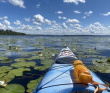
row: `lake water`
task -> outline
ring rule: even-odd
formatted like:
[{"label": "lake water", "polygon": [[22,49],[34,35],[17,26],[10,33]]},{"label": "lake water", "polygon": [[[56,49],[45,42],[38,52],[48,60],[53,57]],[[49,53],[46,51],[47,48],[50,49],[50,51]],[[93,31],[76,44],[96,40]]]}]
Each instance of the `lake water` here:
[{"label": "lake water", "polygon": [[[12,67],[11,70],[21,68],[16,66],[18,63],[22,61],[24,62],[23,65],[25,62],[29,62],[28,63],[32,61],[33,65],[32,64],[27,66],[21,65],[22,68],[28,68],[31,70],[29,71],[23,72],[23,75],[15,75],[15,76],[12,80],[5,79],[8,80],[8,85],[13,84],[18,84],[24,86],[26,92],[27,88],[28,90],[27,84],[32,80],[38,79],[41,76],[45,75],[46,72],[48,68],[45,70],[41,70],[41,71],[34,69],[36,65],[37,66],[43,66],[42,62],[40,61],[46,61],[42,58],[44,57],[38,57],[38,55],[43,54],[43,56],[48,57],[45,59],[49,59],[54,62],[54,58],[51,57],[52,54],[56,54],[54,55],[57,56],[61,49],[66,45],[75,53],[77,57],[83,61],[87,66],[89,65],[93,65],[92,60],[97,58],[98,59],[108,59],[110,56],[110,36],[0,36],[0,67],[5,66]],[[101,73],[98,71],[94,72],[104,81],[110,83],[110,73]],[[4,76],[2,72],[3,77],[0,77],[0,78],[2,81],[7,74],[8,73],[9,75],[10,69],[9,71],[5,71],[5,74]],[[41,51],[41,53],[36,54],[38,53],[35,51]],[[24,59],[19,59],[21,58],[26,58]],[[90,51],[92,51],[91,54],[90,53]],[[91,56],[89,56],[89,55],[93,55]],[[94,54],[96,56],[93,56]],[[15,64],[16,62],[17,64]],[[5,89],[4,91],[6,91]],[[49,55],[51,56],[48,56]],[[37,64],[34,64],[35,63]],[[12,75],[12,72],[11,73]]]}]

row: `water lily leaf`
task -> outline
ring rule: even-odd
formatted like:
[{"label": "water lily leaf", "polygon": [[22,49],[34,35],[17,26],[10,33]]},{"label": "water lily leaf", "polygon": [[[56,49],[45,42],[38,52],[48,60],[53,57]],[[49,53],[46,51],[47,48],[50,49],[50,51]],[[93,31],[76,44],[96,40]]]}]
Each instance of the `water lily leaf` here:
[{"label": "water lily leaf", "polygon": [[4,88],[0,88],[0,92],[3,93],[24,93],[25,92],[25,88],[21,85],[17,84],[10,84],[8,85]]},{"label": "water lily leaf", "polygon": [[26,63],[25,66],[28,67],[33,67],[37,64],[35,63],[37,62],[31,61],[27,62],[24,63]]},{"label": "water lily leaf", "polygon": [[19,62],[23,62],[27,61],[27,58],[18,58],[13,61]]},{"label": "water lily leaf", "polygon": [[28,72],[32,70],[29,68],[24,68],[23,72]]},{"label": "water lily leaf", "polygon": [[33,56],[29,58],[27,59],[30,60],[38,59],[38,56]]},{"label": "water lily leaf", "polygon": [[26,66],[26,62],[17,62],[19,63],[14,63],[10,65],[13,67],[17,67],[15,68],[24,67]]},{"label": "water lily leaf", "polygon": [[0,73],[0,78],[6,75],[8,73]]},{"label": "water lily leaf", "polygon": [[23,75],[23,71],[20,69],[14,69],[12,70],[8,73],[13,74],[16,76],[22,76]]},{"label": "water lily leaf", "polygon": [[39,66],[35,66],[34,69],[37,70],[39,69]]},{"label": "water lily leaf", "polygon": [[33,89],[27,89],[27,91],[25,92],[32,93],[33,91]]},{"label": "water lily leaf", "polygon": [[8,59],[8,57],[2,56],[0,56],[0,60],[4,60]]},{"label": "water lily leaf", "polygon": [[30,71],[32,71],[28,68],[17,68],[19,69],[14,69],[9,72],[10,74],[14,74],[16,76],[23,76],[23,72]]},{"label": "water lily leaf", "polygon": [[10,59],[5,59],[0,62],[2,63],[9,63],[13,61]]},{"label": "water lily leaf", "polygon": [[28,90],[26,90],[32,92],[36,87],[43,77],[41,77],[35,80],[32,80],[27,84]]},{"label": "water lily leaf", "polygon": [[13,68],[8,66],[7,66],[4,66],[0,67],[0,73],[4,73],[8,72]]},{"label": "water lily leaf", "polygon": [[36,62],[32,61],[28,62],[19,62],[11,64],[12,67],[20,68],[21,67],[32,67],[36,65]]}]

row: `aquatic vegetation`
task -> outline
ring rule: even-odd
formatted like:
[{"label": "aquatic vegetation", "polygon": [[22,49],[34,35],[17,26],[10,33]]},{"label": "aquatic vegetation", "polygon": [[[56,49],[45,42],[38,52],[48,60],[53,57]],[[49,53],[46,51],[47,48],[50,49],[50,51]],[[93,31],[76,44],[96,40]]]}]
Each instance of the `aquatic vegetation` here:
[{"label": "aquatic vegetation", "polygon": [[28,88],[27,92],[30,93],[34,90],[40,81],[43,77],[41,77],[35,80],[31,80],[27,85]]},{"label": "aquatic vegetation", "polygon": [[48,68],[52,65],[53,61],[52,59],[44,59],[46,60],[41,60],[41,64],[43,64],[45,68]]},{"label": "aquatic vegetation", "polygon": [[11,64],[12,67],[20,68],[21,67],[33,67],[37,64],[35,63],[37,62],[31,61],[27,62],[19,62]]},{"label": "aquatic vegetation", "polygon": [[110,62],[110,58],[109,59],[108,57],[107,62]]},{"label": "aquatic vegetation", "polygon": [[29,68],[20,68],[11,70],[10,71],[9,73],[11,73],[15,75],[16,76],[23,76],[23,72],[27,71],[31,71],[30,70]]},{"label": "aquatic vegetation", "polygon": [[28,58],[27,59],[27,60],[31,60],[38,59],[40,57],[38,56],[33,56]]},{"label": "aquatic vegetation", "polygon": [[0,68],[0,75],[2,73],[6,73],[10,71],[12,68],[12,67],[7,66],[3,66],[1,67]]},{"label": "aquatic vegetation", "polygon": [[102,73],[110,73],[110,64],[107,63],[107,59],[93,59],[93,61],[92,61],[94,65],[94,69],[99,72]]},{"label": "aquatic vegetation", "polygon": [[0,55],[0,60],[7,60],[8,58],[9,57],[1,56]]},{"label": "aquatic vegetation", "polygon": [[26,67],[34,67],[36,64],[36,62],[32,61],[28,61],[30,62],[25,62],[26,64],[25,63]]},{"label": "aquatic vegetation", "polygon": [[13,61],[10,59],[5,59],[0,62],[2,63],[9,63]]},{"label": "aquatic vegetation", "polygon": [[[88,40],[86,37],[82,37],[80,38],[75,36],[71,37],[67,37],[69,38],[61,37],[32,37],[34,38],[28,37],[16,37],[18,38],[10,37],[0,37],[0,63],[10,63],[8,64],[2,64],[5,65],[10,65],[10,67],[8,66],[4,66],[0,67],[0,80],[5,80],[8,82],[9,82],[15,78],[21,76],[25,79],[27,78],[25,75],[29,70],[30,72],[29,76],[31,76],[33,74],[37,75],[38,74],[37,71],[42,73],[43,72],[47,72],[44,70],[47,70],[51,66],[54,61],[52,55],[58,55],[61,48],[65,46],[65,44],[75,53],[77,57],[82,59],[86,59],[87,62],[84,63],[91,64],[91,59],[94,65],[89,65],[88,67],[93,71],[98,71],[102,73],[110,73],[110,65],[109,60],[107,63],[107,57],[108,55],[103,56],[102,57],[100,52],[103,52],[108,49],[109,50],[110,50],[109,43],[106,43],[107,40],[103,41],[101,36],[101,38],[91,38],[91,36]],[[32,92],[33,90],[34,89],[28,88],[27,92]],[[10,58],[10,60],[8,60],[7,54],[9,54]],[[36,83],[35,86],[33,85],[35,87],[37,86],[38,82],[34,82]],[[41,64],[39,60],[39,62],[35,59],[41,60]],[[35,79],[30,77],[30,80]],[[6,89],[4,93],[8,93],[6,91]],[[109,40],[107,41],[110,41],[110,39],[108,38]],[[36,61],[35,63],[34,60],[36,60]],[[35,72],[36,73],[32,73],[32,72]],[[31,88],[31,85],[27,85],[30,86]],[[109,44],[108,45],[108,46],[105,45]],[[42,55],[42,56],[40,55],[41,53]],[[108,50],[107,52],[109,53]],[[41,76],[43,75],[38,75]],[[103,42],[103,46],[102,44]],[[15,55],[15,59],[14,57]],[[14,62],[13,60],[14,58]],[[32,71],[31,70],[32,67]],[[24,73],[25,71],[26,73]],[[0,91],[2,93],[1,90]],[[17,93],[16,91],[15,93]],[[93,59],[95,60],[92,60]],[[16,84],[16,81],[15,82]]]},{"label": "aquatic vegetation", "polygon": [[24,93],[25,92],[25,88],[21,85],[17,84],[10,84],[8,85],[4,88],[0,88],[0,92],[3,93]]},{"label": "aquatic vegetation", "polygon": [[19,62],[23,62],[27,61],[27,58],[18,58],[13,61]]},{"label": "aquatic vegetation", "polygon": [[94,66],[92,65],[87,65],[88,68],[94,72],[96,72],[96,70]]}]

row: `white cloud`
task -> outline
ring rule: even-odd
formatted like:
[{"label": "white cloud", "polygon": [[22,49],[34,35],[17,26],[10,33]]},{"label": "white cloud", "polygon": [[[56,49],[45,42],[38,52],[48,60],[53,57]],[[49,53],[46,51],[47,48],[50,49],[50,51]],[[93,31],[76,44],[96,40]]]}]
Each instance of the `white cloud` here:
[{"label": "white cloud", "polygon": [[99,22],[95,22],[94,25],[101,26],[101,23]]},{"label": "white cloud", "polygon": [[40,6],[40,4],[37,4],[36,7],[39,8]]},{"label": "white cloud", "polygon": [[9,24],[11,23],[7,20],[4,20],[3,23],[7,26],[11,25]]},{"label": "white cloud", "polygon": [[1,23],[0,24],[0,29],[2,29],[6,30],[6,26]]},{"label": "white cloud", "polygon": [[18,20],[17,20],[13,23],[16,25],[21,25],[21,22]]},{"label": "white cloud", "polygon": [[6,16],[2,17],[0,17],[0,20],[5,20],[9,18]]},{"label": "white cloud", "polygon": [[58,16],[58,19],[64,19],[64,20],[68,18],[64,17]]},{"label": "white cloud", "polygon": [[45,23],[49,25],[51,25],[51,21],[47,19],[45,19]]},{"label": "white cloud", "polygon": [[97,22],[93,23],[95,24],[91,24],[84,29],[86,33],[95,34],[99,34],[104,35],[102,34],[108,33],[108,28],[104,27],[101,23]]},{"label": "white cloud", "polygon": [[58,15],[58,19],[61,19],[63,17],[59,16]]},{"label": "white cloud", "polygon": [[41,25],[41,23],[35,22],[32,23],[35,25]]},{"label": "white cloud", "polygon": [[80,11],[76,10],[75,9],[74,13],[78,14],[82,13]]},{"label": "white cloud", "polygon": [[68,19],[66,22],[70,24],[79,23],[79,20],[75,19]]},{"label": "white cloud", "polygon": [[83,3],[87,2],[84,0],[63,0],[64,3],[75,3],[77,6],[79,3],[79,2]]},{"label": "white cloud", "polygon": [[83,16],[83,19],[87,18],[85,17],[87,16]]},{"label": "white cloud", "polygon": [[36,27],[35,30],[42,30],[42,28],[40,27]]},{"label": "white cloud", "polygon": [[68,28],[66,24],[63,22],[62,25],[63,28],[67,29]]},{"label": "white cloud", "polygon": [[36,15],[34,15],[34,19],[33,19],[35,22],[42,23],[44,22],[44,17],[42,15],[38,14]]},{"label": "white cloud", "polygon": [[109,16],[110,14],[110,12],[106,13],[101,15],[105,16]]},{"label": "white cloud", "polygon": [[64,20],[68,18],[64,17],[62,17],[63,20],[64,18]]},{"label": "white cloud", "polygon": [[63,12],[62,11],[58,11],[55,13],[59,14],[63,14]]},{"label": "white cloud", "polygon": [[25,18],[25,21],[30,22],[30,18]]},{"label": "white cloud", "polygon": [[32,26],[28,25],[25,25],[24,24],[20,25],[17,29],[18,30],[32,30],[33,29]]},{"label": "white cloud", "polygon": [[88,12],[83,13],[87,16],[90,16],[91,13],[92,15],[93,11],[90,11]]},{"label": "white cloud", "polygon": [[11,26],[10,27],[10,22],[6,20],[3,21],[4,24],[0,23],[0,29],[7,30],[8,29],[9,30],[13,30],[15,28]]},{"label": "white cloud", "polygon": [[26,8],[24,5],[24,1],[22,0],[9,0],[10,3],[16,6],[18,6],[22,8]]}]

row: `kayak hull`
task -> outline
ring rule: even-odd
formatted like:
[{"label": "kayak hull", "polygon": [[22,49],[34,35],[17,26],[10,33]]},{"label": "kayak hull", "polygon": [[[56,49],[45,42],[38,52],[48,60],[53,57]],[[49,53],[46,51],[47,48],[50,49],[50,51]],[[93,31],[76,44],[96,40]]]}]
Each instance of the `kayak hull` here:
[{"label": "kayak hull", "polygon": [[[74,75],[74,69],[73,65],[69,63],[70,64],[65,63],[64,65],[61,61],[61,64],[56,62],[58,61],[57,59],[61,58],[65,58],[65,56],[60,55],[62,51],[61,51],[57,58],[56,59],[55,63],[53,64],[42,80],[33,92],[34,93],[76,93],[76,91],[87,91],[87,93],[94,93],[96,87],[90,83],[88,84],[82,84],[76,81]],[[91,75],[93,76],[93,80],[102,84],[104,84],[104,83],[95,73],[90,70]],[[72,56],[70,56],[74,58],[73,61],[79,59],[76,57],[75,56],[73,53],[74,57]],[[104,93],[110,93],[110,92],[109,92],[106,90],[102,92]],[[105,86],[99,85],[99,87],[103,87]],[[67,55],[66,57],[68,57]]]}]

